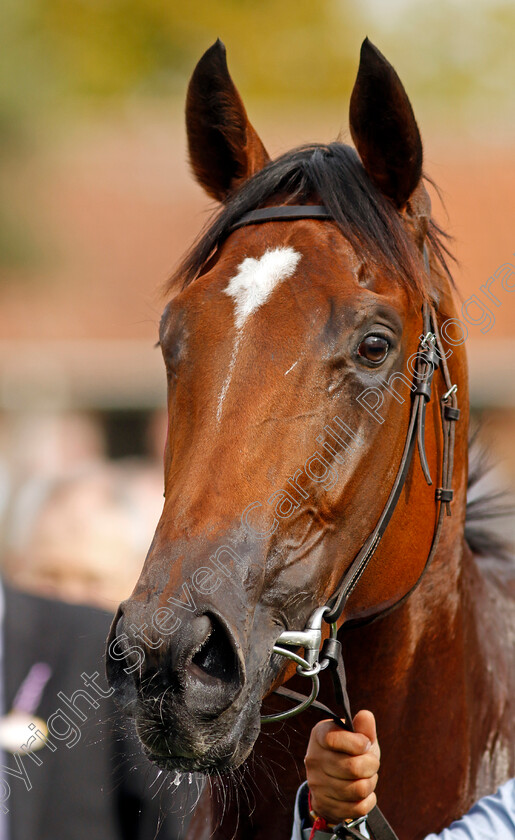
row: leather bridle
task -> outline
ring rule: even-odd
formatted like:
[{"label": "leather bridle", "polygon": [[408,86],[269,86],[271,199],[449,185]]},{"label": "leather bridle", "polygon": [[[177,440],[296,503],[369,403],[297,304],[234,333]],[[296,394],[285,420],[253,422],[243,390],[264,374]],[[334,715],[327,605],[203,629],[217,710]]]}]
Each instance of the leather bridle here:
[{"label": "leather bridle", "polygon": [[[446,391],[440,399],[443,438],[440,486],[435,491],[435,503],[438,508],[431,546],[423,570],[414,585],[394,604],[366,619],[363,623],[378,619],[395,609],[408,598],[421,581],[435,554],[442,529],[445,514],[451,515],[453,462],[454,456],[455,424],[460,415],[456,395],[457,387],[451,380],[434,306],[425,300],[422,307],[423,332],[417,350],[413,376],[411,413],[403,453],[389,496],[375,527],[344,574],[335,592],[326,605],[315,609],[303,631],[288,630],[280,633],[272,652],[297,662],[297,674],[310,678],[312,682],[311,692],[308,698],[282,686],[274,692],[298,703],[295,707],[279,713],[262,716],[263,723],[287,719],[312,706],[327,714],[342,728],[352,730],[352,719],[346,688],[346,679],[340,642],[337,638],[337,624],[348,600],[376,551],[394,513],[407,477],[416,445],[424,475],[428,484],[432,484],[425,448],[425,421],[427,404],[432,400],[432,382],[435,371],[440,368]],[[275,221],[289,221],[303,219],[334,220],[327,208],[320,205],[282,205],[249,211],[233,224],[230,231],[249,225]],[[317,700],[319,689],[319,673],[327,667],[332,675],[337,704],[343,708],[343,719]],[[396,836],[377,807],[366,818],[375,840],[393,840]],[[334,831],[334,838],[363,838],[357,827],[361,820],[349,824],[341,823]],[[322,620],[332,625],[330,635],[322,644]],[[423,256],[426,272],[430,272],[428,252],[424,243]],[[290,648],[304,648],[304,658]]]}]

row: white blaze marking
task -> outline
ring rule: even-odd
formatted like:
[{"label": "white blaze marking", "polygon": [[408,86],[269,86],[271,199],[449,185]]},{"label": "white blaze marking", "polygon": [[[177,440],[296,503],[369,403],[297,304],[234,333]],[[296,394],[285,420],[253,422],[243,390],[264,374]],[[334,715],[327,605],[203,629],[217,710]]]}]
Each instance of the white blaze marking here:
[{"label": "white blaze marking", "polygon": [[236,275],[230,280],[224,292],[234,300],[235,308],[235,322],[237,333],[228,372],[218,399],[217,420],[220,421],[224,401],[232,376],[241,339],[242,329],[246,321],[251,314],[264,304],[278,284],[287,278],[293,275],[302,255],[289,246],[266,251],[261,258],[246,258],[238,267]]},{"label": "white blaze marking", "polygon": [[236,339],[232,354],[228,372],[218,399],[217,416],[217,421],[219,422],[221,418],[223,403],[232,377],[240,342],[241,336],[241,332],[237,331]]},{"label": "white blaze marking", "polygon": [[230,281],[224,292],[235,300],[235,321],[238,331],[242,328],[249,315],[261,306],[280,282],[293,275],[302,255],[289,246],[266,251],[260,259],[247,258],[241,263],[235,276]]}]

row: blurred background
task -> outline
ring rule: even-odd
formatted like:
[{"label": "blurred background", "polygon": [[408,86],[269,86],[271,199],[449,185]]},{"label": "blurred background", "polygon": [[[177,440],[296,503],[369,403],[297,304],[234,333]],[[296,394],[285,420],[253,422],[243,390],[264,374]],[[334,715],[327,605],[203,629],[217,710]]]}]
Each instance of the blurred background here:
[{"label": "blurred background", "polygon": [[[154,348],[162,304],[161,287],[213,208],[188,173],[183,114],[187,81],[200,55],[219,36],[226,44],[231,72],[252,120],[272,156],[304,141],[349,140],[346,114],[362,41],[367,34],[395,66],[411,98],[425,144],[425,170],[440,187],[445,207],[435,198],[435,217],[455,237],[456,281],[463,300],[477,294],[493,275],[508,276],[514,258],[515,162],[515,4],[508,0],[212,0],[185,3],[161,0],[3,0],[0,33],[0,556],[6,575],[28,589],[114,608],[135,582],[162,506],[161,454],[164,442],[165,377],[159,351]],[[515,296],[497,280],[499,304],[491,303],[492,319],[469,329],[468,348],[474,413],[486,420],[484,435],[495,453],[501,482],[515,484],[515,385],[514,366]]]}]

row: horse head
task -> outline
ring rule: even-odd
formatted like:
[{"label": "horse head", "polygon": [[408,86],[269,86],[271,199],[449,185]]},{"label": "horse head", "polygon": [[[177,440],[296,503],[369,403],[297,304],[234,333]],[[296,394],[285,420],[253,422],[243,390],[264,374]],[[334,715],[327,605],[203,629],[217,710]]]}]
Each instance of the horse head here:
[{"label": "horse head", "polygon": [[[465,390],[464,356],[438,237],[422,175],[422,144],[410,102],[392,65],[366,40],[350,105],[350,127],[356,150],[341,143],[303,147],[272,161],[251,124],[227,68],[224,46],[218,41],[199,61],[189,85],[186,110],[190,157],[194,175],[210,196],[223,203],[222,210],[177,271],[160,324],[160,343],[167,372],[169,425],[165,456],[165,499],[163,512],[134,594],[118,608],[108,645],[108,677],[124,710],[133,717],[147,755],[161,767],[209,773],[238,766],[247,757],[259,733],[262,699],[294,673],[272,649],[283,631],[303,628],[314,611],[327,603],[382,516],[405,451],[423,327],[422,309],[434,306],[442,337],[433,352],[444,358],[454,383]],[[448,385],[436,370],[433,385],[438,398],[428,403],[423,440],[424,470],[417,458],[409,461],[389,528],[349,597],[339,621],[367,619],[403,600],[421,577],[435,534],[435,486],[427,482],[441,482],[442,430],[440,400]],[[456,491],[463,499],[465,478],[459,474]]]}]

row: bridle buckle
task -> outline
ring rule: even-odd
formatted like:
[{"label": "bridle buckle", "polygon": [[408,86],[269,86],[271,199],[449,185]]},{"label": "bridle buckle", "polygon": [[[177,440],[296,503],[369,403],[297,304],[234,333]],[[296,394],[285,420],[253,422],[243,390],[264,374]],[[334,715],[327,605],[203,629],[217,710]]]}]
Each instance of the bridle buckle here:
[{"label": "bridle buckle", "polygon": [[365,837],[361,833],[361,827],[366,824],[367,816],[363,816],[353,820],[346,821],[336,826],[330,840],[342,840],[346,837]]},{"label": "bridle buckle", "polygon": [[[297,674],[312,679],[311,693],[303,702],[286,711],[260,717],[262,723],[284,720],[294,716],[308,708],[317,698],[320,686],[318,676],[319,672],[330,666],[330,658],[323,658],[321,662],[319,658],[322,641],[322,623],[325,613],[330,611],[328,605],[316,608],[309,619],[303,631],[290,630],[282,631],[272,649],[273,653],[294,661],[297,665]],[[281,646],[281,644],[304,648],[304,658],[294,651]],[[336,638],[337,632],[337,624],[331,624],[331,638]]]},{"label": "bridle buckle", "polygon": [[422,337],[420,345],[420,349],[424,349],[429,346],[430,348],[435,346],[436,342],[436,337],[435,333],[429,331]]},{"label": "bridle buckle", "polygon": [[283,631],[278,638],[273,648],[274,652],[289,658],[293,658],[290,651],[278,646],[282,645],[291,645],[304,648],[304,656],[303,660],[307,666],[297,663],[297,673],[302,676],[311,677],[317,674],[330,663],[326,660],[322,664],[319,660],[319,655],[322,642],[322,634],[321,629],[324,614],[329,611],[329,607],[324,606],[316,609],[310,617],[303,631],[289,630]]},{"label": "bridle buckle", "polygon": [[446,402],[451,396],[457,392],[458,388],[457,384],[453,384],[445,394],[441,398],[443,402]]}]

